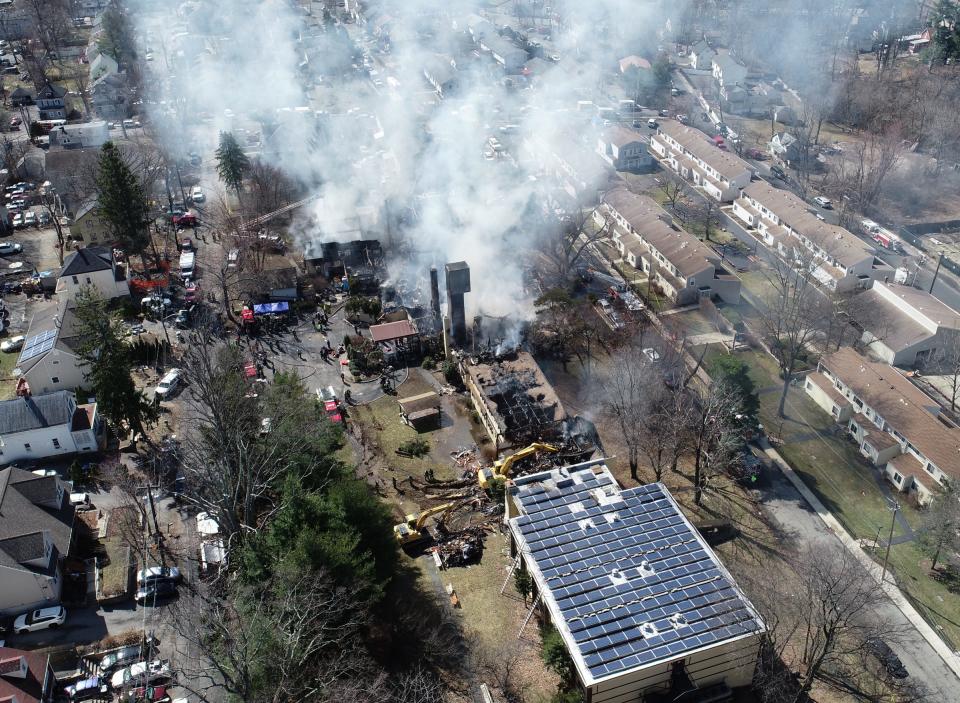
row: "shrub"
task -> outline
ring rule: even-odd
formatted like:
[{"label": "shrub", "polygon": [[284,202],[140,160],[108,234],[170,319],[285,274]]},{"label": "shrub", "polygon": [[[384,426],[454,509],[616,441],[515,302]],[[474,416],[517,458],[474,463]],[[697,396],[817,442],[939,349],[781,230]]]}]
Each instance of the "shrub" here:
[{"label": "shrub", "polygon": [[420,458],[428,454],[430,450],[430,445],[425,439],[416,437],[401,444],[398,449],[401,453],[412,456],[416,458]]},{"label": "shrub", "polygon": [[462,379],[457,364],[453,361],[445,361],[442,367],[442,370],[444,377],[448,384],[455,386],[462,386]]},{"label": "shrub", "polygon": [[428,356],[423,359],[421,364],[421,368],[431,371],[436,369],[437,365],[435,359],[432,357]]}]

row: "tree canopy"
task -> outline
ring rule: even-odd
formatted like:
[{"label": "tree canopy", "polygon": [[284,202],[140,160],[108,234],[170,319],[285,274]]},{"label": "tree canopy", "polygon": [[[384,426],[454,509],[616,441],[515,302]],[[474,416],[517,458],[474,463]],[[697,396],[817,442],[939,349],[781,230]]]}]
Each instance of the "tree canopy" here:
[{"label": "tree canopy", "polygon": [[142,185],[115,144],[109,141],[102,146],[95,180],[97,195],[97,210],[107,225],[114,240],[129,255],[137,255],[142,258],[150,242],[149,228],[151,219],[148,203]]},{"label": "tree canopy", "polygon": [[234,135],[230,132],[221,132],[218,147],[215,153],[217,164],[217,172],[221,181],[236,192],[239,198],[244,178],[250,167],[249,159],[242,150]]}]

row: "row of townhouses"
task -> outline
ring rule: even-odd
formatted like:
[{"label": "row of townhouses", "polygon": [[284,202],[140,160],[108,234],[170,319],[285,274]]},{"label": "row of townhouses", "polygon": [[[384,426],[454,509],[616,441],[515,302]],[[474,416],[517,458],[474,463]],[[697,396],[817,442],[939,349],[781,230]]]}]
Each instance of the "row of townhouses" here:
[{"label": "row of townhouses", "polygon": [[851,348],[843,348],[822,358],[817,372],[809,374],[805,380],[805,390],[815,402],[847,430],[865,456],[901,491],[914,494],[919,502],[927,503],[945,481],[960,479],[960,429],[946,417],[938,403],[921,391],[894,367],[867,358]]},{"label": "row of townhouses", "polygon": [[649,197],[635,194],[625,188],[619,188],[605,194],[602,204],[594,212],[595,224],[599,227],[612,225],[611,236],[614,244],[626,262],[636,269],[643,271],[676,305],[695,303],[701,298],[717,297],[727,303],[736,304],[740,298],[740,280],[723,268],[719,254],[676,224],[671,217]]}]

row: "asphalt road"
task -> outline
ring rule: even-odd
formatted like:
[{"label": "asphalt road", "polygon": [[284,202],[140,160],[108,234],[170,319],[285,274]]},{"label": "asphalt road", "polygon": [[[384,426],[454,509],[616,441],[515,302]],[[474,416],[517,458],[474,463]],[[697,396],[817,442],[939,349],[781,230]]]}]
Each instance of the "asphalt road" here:
[{"label": "asphalt road", "polygon": [[[957,701],[958,680],[933,649],[923,640],[898,608],[886,598],[876,604],[873,615],[880,623],[888,623],[898,634],[887,641],[900,658],[912,678],[923,682],[929,689],[931,694],[930,701]],[[759,489],[762,509],[779,529],[799,544],[829,547],[833,549],[844,549],[842,544],[811,509],[797,491],[781,473],[775,469],[767,472],[768,481]]]}]

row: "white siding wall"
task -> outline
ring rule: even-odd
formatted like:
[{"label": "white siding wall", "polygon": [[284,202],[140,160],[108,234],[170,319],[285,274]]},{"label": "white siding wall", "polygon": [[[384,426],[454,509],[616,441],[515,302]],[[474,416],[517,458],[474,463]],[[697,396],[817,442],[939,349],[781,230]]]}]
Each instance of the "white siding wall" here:
[{"label": "white siding wall", "polygon": [[[77,450],[68,424],[44,428],[8,435],[0,435],[0,464],[8,464],[24,459],[35,459],[72,453]],[[54,440],[59,446],[55,445]]]},{"label": "white siding wall", "polygon": [[85,385],[85,375],[76,357],[55,347],[39,362],[24,374],[34,395],[49,393],[61,390],[73,391]]},{"label": "white siding wall", "polygon": [[42,606],[59,602],[62,580],[59,576],[59,569],[55,578],[51,578],[20,569],[0,565],[0,613],[11,614],[18,613],[37,606]]},{"label": "white siding wall", "polygon": [[57,286],[57,293],[66,295],[73,299],[83,288],[93,287],[101,297],[108,299],[129,295],[129,289],[126,281],[115,281],[113,271],[99,271],[71,276],[66,276],[59,279]]}]

